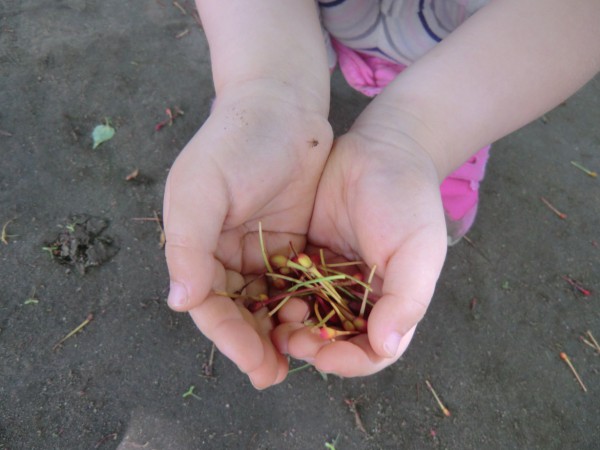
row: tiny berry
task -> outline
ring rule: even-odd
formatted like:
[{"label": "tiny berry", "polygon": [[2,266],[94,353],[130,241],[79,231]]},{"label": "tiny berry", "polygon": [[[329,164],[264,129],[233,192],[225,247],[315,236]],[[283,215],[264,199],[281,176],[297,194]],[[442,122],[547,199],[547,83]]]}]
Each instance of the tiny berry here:
[{"label": "tiny berry", "polygon": [[362,317],[356,317],[353,321],[353,323],[357,331],[363,333],[367,332],[367,320]]},{"label": "tiny berry", "polygon": [[298,260],[298,264],[299,264],[305,268],[310,268],[313,266],[313,262],[311,258],[307,255],[303,253],[299,253],[297,258]]},{"label": "tiny berry", "polygon": [[283,255],[278,254],[270,257],[270,261],[273,267],[278,269],[285,268],[287,264],[288,259],[287,257]]},{"label": "tiny berry", "polygon": [[338,335],[337,330],[334,329],[326,326],[319,328],[319,333],[320,337],[324,339],[329,340],[333,339]]},{"label": "tiny berry", "polygon": [[275,278],[271,281],[271,285],[277,290],[285,290],[288,286],[288,282],[287,284],[286,280],[279,278]]},{"label": "tiny berry", "polygon": [[355,325],[352,321],[348,320],[344,320],[343,325],[344,330],[349,331],[356,331],[357,329]]}]

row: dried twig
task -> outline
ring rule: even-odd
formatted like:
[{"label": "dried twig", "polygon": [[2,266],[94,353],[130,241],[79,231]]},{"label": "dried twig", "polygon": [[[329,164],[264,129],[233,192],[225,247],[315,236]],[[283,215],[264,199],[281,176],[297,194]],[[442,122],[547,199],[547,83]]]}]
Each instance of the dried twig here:
[{"label": "dried twig", "polygon": [[214,360],[215,350],[216,346],[213,342],[209,356],[208,361],[204,363],[202,367],[203,375],[204,376],[208,378],[213,378],[214,376],[213,367],[214,369]]},{"label": "dried twig", "polygon": [[153,217],[139,217],[131,218],[131,220],[138,221],[148,221],[156,223],[160,232],[160,236],[159,243],[160,248],[163,248],[166,242],[166,236],[162,222],[162,221],[157,211],[153,211]]},{"label": "dried twig", "polygon": [[358,400],[352,399],[344,399],[344,401],[349,408],[350,412],[354,414],[355,424],[358,430],[366,434],[368,434],[368,433],[363,423],[359,413],[357,407]]},{"label": "dried twig", "polygon": [[565,352],[561,352],[560,354],[560,358],[566,363],[574,375],[577,381],[581,387],[584,392],[587,392],[587,389],[581,378],[570,360],[568,356]]},{"label": "dried twig", "polygon": [[597,177],[597,173],[588,169],[580,164],[574,161],[571,161],[571,164],[575,167],[587,174],[589,176],[595,178]]},{"label": "dried twig", "polygon": [[106,442],[109,440],[116,440],[118,436],[119,435],[115,432],[102,437],[95,445],[94,448],[96,448],[96,449],[100,447]]},{"label": "dried twig", "polygon": [[578,291],[585,296],[591,296],[592,292],[589,290],[585,288],[576,280],[572,279],[573,278],[566,276],[561,277],[574,288]]},{"label": "dried twig", "polygon": [[155,131],[160,131],[163,127],[172,125],[175,119],[185,114],[183,110],[176,106],[172,108],[174,109],[169,108],[165,108],[165,112],[168,118],[164,120],[155,125]]},{"label": "dried twig", "polygon": [[473,248],[489,263],[491,263],[490,259],[487,256],[469,237],[465,235],[464,237],[463,235],[463,239]]},{"label": "dried twig", "polygon": [[177,34],[175,36],[176,39],[180,39],[187,35],[190,32],[188,28],[185,29]]},{"label": "dried twig", "polygon": [[68,339],[70,338],[79,332],[93,320],[93,315],[91,312],[84,321],[79,325],[71,331],[64,337],[54,345],[53,350],[55,350],[63,343]]},{"label": "dried twig", "polygon": [[442,411],[444,415],[444,416],[448,417],[452,416],[449,410],[442,402],[436,391],[434,389],[429,381],[430,380],[425,380],[426,385],[432,394],[437,403]]},{"label": "dried twig", "polygon": [[563,220],[567,218],[567,215],[558,210],[558,209],[551,204],[548,200],[543,197],[540,197],[541,201],[553,212],[561,219],[563,219]]},{"label": "dried twig", "polygon": [[172,3],[183,15],[187,15],[187,11],[176,1],[173,1]]},{"label": "dried twig", "polygon": [[589,340],[585,337],[584,336],[580,336],[581,341],[585,344],[592,348],[599,354],[600,354],[600,346],[597,341],[592,334],[591,331],[587,330],[586,334],[589,339]]},{"label": "dried twig", "polygon": [[0,234],[0,242],[1,242],[6,245],[8,244],[8,239],[12,237],[16,237],[18,235],[11,235],[7,233],[7,228],[9,224],[15,220],[17,218],[13,218],[4,223]]}]

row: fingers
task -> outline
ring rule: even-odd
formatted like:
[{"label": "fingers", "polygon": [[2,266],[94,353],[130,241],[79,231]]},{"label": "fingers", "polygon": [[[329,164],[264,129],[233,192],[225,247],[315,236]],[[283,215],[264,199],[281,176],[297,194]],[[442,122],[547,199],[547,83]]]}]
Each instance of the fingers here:
[{"label": "fingers", "polygon": [[[252,371],[248,372],[249,379],[256,389],[264,389],[280,382],[284,380],[287,375],[289,368],[288,360],[283,354],[277,351],[273,343],[269,337],[269,335],[273,327],[267,308],[263,308],[251,316],[260,335],[263,346],[263,353],[264,357],[262,362],[258,368]],[[245,309],[241,309],[244,313],[251,314]]]},{"label": "fingers", "polygon": [[370,314],[368,322],[368,335],[371,346],[377,355],[385,357],[392,357],[398,353],[398,349],[402,346],[406,335],[410,332],[423,317],[432,297],[444,261],[446,250],[445,233],[430,233],[425,230],[421,230],[414,236],[406,240],[402,245],[392,256],[388,263],[383,277],[382,296],[375,304]]},{"label": "fingers", "polygon": [[346,341],[336,341],[322,347],[317,354],[314,363],[315,367],[319,370],[326,373],[332,373],[344,377],[349,377],[366,376],[378,372],[397,361],[407,348],[414,334],[415,329],[414,327],[406,333],[400,341],[395,354],[390,357],[383,357],[375,353],[372,348],[367,335],[361,335]]},{"label": "fingers", "polygon": [[170,308],[179,311],[187,311],[199,305],[216,283],[223,282],[223,274],[213,257],[227,209],[226,191],[217,177],[213,180],[203,174],[193,150],[185,149],[173,166],[167,180],[164,199],[164,223],[166,238],[166,256],[170,277],[170,290],[168,301]]},{"label": "fingers", "polygon": [[300,330],[307,327],[303,323],[309,315],[309,307],[305,301],[297,297],[293,297],[288,300],[283,308],[278,312],[277,317],[281,325],[277,326],[271,334],[272,342],[280,353],[285,355],[290,354],[288,347],[288,343],[291,335]]},{"label": "fingers", "polygon": [[379,371],[396,361],[406,349],[414,333],[414,327],[407,332],[399,342],[392,357],[381,356],[374,351],[366,334],[362,334],[348,339],[340,339],[333,341],[323,339],[319,334],[314,332],[314,327],[304,325],[304,321],[308,312],[308,307],[302,299],[292,297],[278,315],[281,324],[275,328],[271,334],[271,338],[277,350],[283,354],[288,354],[294,358],[306,361],[314,365],[318,370],[328,373],[334,373],[341,376],[349,377],[370,375]]},{"label": "fingers", "polygon": [[263,338],[262,341],[264,358],[262,364],[256,369],[247,373],[248,377],[255,388],[261,390],[283,381],[287,375],[289,368],[288,359],[274,349],[273,345],[268,338]]},{"label": "fingers", "polygon": [[278,319],[280,323],[298,322],[300,323],[307,319],[310,311],[308,305],[305,301],[300,298],[296,297],[291,297],[286,303],[277,314]]},{"label": "fingers", "polygon": [[201,304],[189,311],[191,316],[197,326],[207,338],[214,342],[218,349],[238,366],[243,372],[247,373],[257,369],[264,359],[263,347],[258,333],[249,322],[245,319],[237,305],[227,298],[214,295],[210,295]]},{"label": "fingers", "polygon": [[287,372],[287,361],[275,351],[274,346],[259,334],[260,327],[269,327],[261,318],[257,320],[245,309],[236,305],[231,299],[210,294],[216,288],[232,293],[243,287],[245,280],[240,274],[226,270],[214,257],[228,206],[226,195],[227,190],[213,174],[207,175],[202,165],[205,161],[198,161],[191,144],[182,153],[172,168],[167,181],[164,203],[164,215],[166,239],[166,254],[171,283],[168,301],[170,307],[179,311],[189,311],[198,328],[210,339],[223,354],[234,362],[250,379],[255,387],[262,389],[282,380]]},{"label": "fingers", "polygon": [[311,363],[320,371],[346,377],[368,376],[375,373],[394,363],[404,352],[408,346],[415,332],[415,327],[406,332],[399,343],[395,354],[390,357],[384,357],[376,353],[371,346],[368,336],[364,334],[345,340],[330,341],[322,339],[319,335],[312,332],[311,328],[298,323],[287,323],[277,326],[272,334],[272,338],[279,351],[290,355],[291,357]]},{"label": "fingers", "polygon": [[[305,327],[302,323],[295,323],[292,322],[279,325],[272,331],[271,336],[272,341],[276,348],[281,354],[286,355],[292,355],[289,349],[289,342],[290,338],[295,332],[307,327]],[[305,359],[295,353],[294,357],[300,359]]]},{"label": "fingers", "polygon": [[[269,318],[264,314],[255,317],[244,308],[238,306],[228,298],[210,294],[201,305],[190,310],[191,316],[197,326],[207,338],[213,341],[215,345],[224,355],[235,363],[241,371],[248,375],[253,385],[258,389],[263,389],[282,381],[287,374],[288,366],[286,358],[278,352],[268,338],[268,333],[271,327]],[[261,336],[264,331],[265,335]]]}]

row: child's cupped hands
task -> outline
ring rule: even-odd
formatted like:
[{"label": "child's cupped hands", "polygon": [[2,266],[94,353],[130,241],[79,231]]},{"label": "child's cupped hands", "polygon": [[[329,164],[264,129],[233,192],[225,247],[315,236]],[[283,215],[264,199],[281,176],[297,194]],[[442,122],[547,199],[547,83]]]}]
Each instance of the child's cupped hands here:
[{"label": "child's cupped hands", "polygon": [[[218,96],[210,117],[178,157],[167,179],[164,210],[167,261],[171,280],[169,304],[175,310],[189,312],[199,329],[248,376],[255,387],[264,388],[282,381],[288,373],[287,355],[313,363],[318,370],[343,376],[360,376],[375,373],[396,361],[406,349],[430,301],[444,261],[447,241],[445,222],[439,191],[439,178],[431,159],[415,140],[396,132],[358,123],[332,146],[332,130],[323,113],[299,108],[290,92],[278,92],[271,89],[250,89]],[[248,290],[266,289],[265,280],[247,285],[248,281],[266,272],[258,232],[260,222],[269,254],[289,254],[290,246],[301,252],[310,241],[311,246],[350,260],[364,261],[365,276],[373,265],[377,267],[372,285],[377,300],[368,317],[367,333],[327,341],[304,322],[309,309],[302,301],[292,301],[282,308],[275,323],[263,308],[251,313],[233,294],[246,285]]]},{"label": "child's cupped hands", "polygon": [[251,276],[265,271],[258,236],[259,221],[270,249],[288,249],[290,241],[298,249],[304,248],[318,183],[331,148],[332,132],[325,112],[298,107],[304,102],[291,91],[261,81],[242,88],[227,90],[216,99],[211,115],[178,157],[169,174],[164,197],[164,221],[166,237],[166,253],[171,285],[168,302],[176,311],[189,311],[198,328],[249,377],[256,388],[264,388],[284,380],[288,370],[287,358],[274,347],[270,337],[272,323],[264,310],[252,314],[240,303],[218,294],[239,289]]}]

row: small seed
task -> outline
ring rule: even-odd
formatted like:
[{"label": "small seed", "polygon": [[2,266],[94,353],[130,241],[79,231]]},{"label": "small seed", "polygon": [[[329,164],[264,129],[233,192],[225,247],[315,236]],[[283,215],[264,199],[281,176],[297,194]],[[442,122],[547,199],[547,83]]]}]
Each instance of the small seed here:
[{"label": "small seed", "polygon": [[357,331],[362,332],[362,333],[367,332],[367,320],[363,317],[355,317],[353,321],[354,326]]},{"label": "small seed", "polygon": [[343,326],[344,330],[349,331],[355,331],[357,330],[356,327],[352,321],[348,320],[344,320],[343,322]]},{"label": "small seed", "polygon": [[278,268],[276,269],[286,268],[288,259],[286,256],[279,254],[275,255],[270,256],[270,261],[273,267]]},{"label": "small seed", "polygon": [[274,278],[271,282],[272,286],[277,290],[284,290],[288,287],[288,283],[283,279],[279,278]]},{"label": "small seed", "polygon": [[300,253],[297,258],[298,264],[299,264],[305,268],[310,268],[313,266],[313,262],[311,258],[307,255],[303,253]]}]

